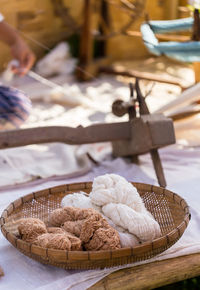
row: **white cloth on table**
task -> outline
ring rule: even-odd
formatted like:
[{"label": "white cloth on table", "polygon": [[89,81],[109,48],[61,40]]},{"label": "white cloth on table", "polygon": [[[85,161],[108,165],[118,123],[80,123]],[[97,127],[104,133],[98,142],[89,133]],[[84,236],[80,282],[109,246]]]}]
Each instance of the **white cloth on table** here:
[{"label": "white cloth on table", "polygon": [[[13,289],[17,290],[21,289],[30,290],[34,289],[41,290],[51,289],[58,290],[64,289],[81,290],[86,289],[107,275],[116,270],[130,266],[126,265],[109,269],[81,271],[77,270],[64,270],[51,266],[43,265],[25,256],[16,249],[0,234],[0,263],[6,275],[0,279],[0,289],[8,290]],[[132,266],[153,261],[166,259],[200,252],[200,197],[199,193],[200,183],[200,148],[181,149],[176,146],[172,146],[167,148],[160,150],[168,186],[167,188],[179,194],[188,202],[192,216],[190,223],[183,236],[176,244],[166,251],[150,260],[131,265]],[[42,184],[16,188],[16,189],[0,191],[0,211],[7,207],[9,203],[21,196],[40,189],[55,186],[60,184],[93,180],[94,177],[106,173],[113,173],[120,174],[130,181],[141,182],[156,184],[155,173],[152,166],[151,160],[149,155],[145,155],[140,158],[140,166],[131,163],[125,159],[118,158],[116,159],[109,158],[98,166],[94,166],[87,174],[77,177],[70,178],[57,181],[49,181]]]},{"label": "white cloth on table", "polygon": [[30,145],[25,147],[13,148],[2,150],[0,150],[0,164],[1,168],[0,173],[0,188],[14,187],[22,183],[32,182],[39,183],[44,182],[44,180],[48,180],[49,178],[60,179],[86,174],[91,168],[91,164],[86,154],[80,150],[78,146],[72,146],[61,143],[52,143],[50,144],[34,145]]}]

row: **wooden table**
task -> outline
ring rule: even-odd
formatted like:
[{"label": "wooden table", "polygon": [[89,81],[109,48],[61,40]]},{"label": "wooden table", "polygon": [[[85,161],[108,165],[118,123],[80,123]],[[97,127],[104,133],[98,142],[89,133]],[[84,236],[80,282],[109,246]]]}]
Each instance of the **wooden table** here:
[{"label": "wooden table", "polygon": [[158,287],[163,286],[180,281],[190,278],[195,277],[200,275],[200,253],[175,258],[161,261],[154,262],[130,268],[120,270],[110,274],[94,285],[88,289],[91,290],[116,289],[135,289],[133,290],[153,289]]}]

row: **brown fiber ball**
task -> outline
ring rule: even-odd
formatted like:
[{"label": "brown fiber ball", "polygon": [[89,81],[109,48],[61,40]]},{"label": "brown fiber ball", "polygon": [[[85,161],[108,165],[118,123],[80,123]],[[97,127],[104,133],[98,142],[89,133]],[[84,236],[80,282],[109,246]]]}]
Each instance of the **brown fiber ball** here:
[{"label": "brown fiber ball", "polygon": [[25,218],[20,220],[20,223],[18,227],[19,234],[21,235],[22,240],[32,243],[39,235],[47,233],[47,230],[45,225],[44,222],[37,218]]},{"label": "brown fiber ball", "polygon": [[93,236],[88,243],[85,243],[84,246],[86,250],[93,250],[97,251],[102,250],[113,250],[121,248],[119,235],[117,231],[111,227],[106,229],[104,228],[100,228],[97,230],[95,232]]},{"label": "brown fiber ball", "polygon": [[74,207],[64,207],[62,213],[64,217],[62,218],[66,221],[76,221],[85,219],[89,217],[90,216],[97,216],[97,219],[101,218],[102,216],[95,210],[91,208],[87,209],[83,209]]},{"label": "brown fiber ball", "polygon": [[80,238],[82,242],[87,243],[92,237],[96,230],[97,230],[100,228],[110,228],[110,227],[107,221],[100,215],[101,216],[97,218],[97,217],[95,214],[93,217],[93,215],[84,220],[84,222],[81,229]]},{"label": "brown fiber ball", "polygon": [[73,212],[75,212],[70,210],[66,210],[63,208],[60,208],[56,209],[51,213],[49,218],[49,222],[51,226],[59,227],[64,224],[64,222],[68,221],[72,221],[74,220],[73,217]]},{"label": "brown fiber ball", "polygon": [[83,223],[84,223],[84,220],[79,220],[77,221],[71,221],[65,222],[63,226],[62,225],[62,229],[63,229],[68,232],[75,235],[75,236],[80,237],[80,235]]},{"label": "brown fiber ball", "polygon": [[[104,219],[100,213],[93,209],[83,209],[71,207],[63,207],[65,208],[55,210],[51,215],[50,219],[50,223],[55,226],[61,226],[62,230],[66,230],[66,234],[73,245],[71,247],[72,250],[77,250],[81,249],[81,244],[87,250],[101,250],[116,249],[120,248],[120,241],[118,232],[109,225],[106,219]],[[54,233],[59,231],[54,229],[53,231]],[[69,234],[72,234],[72,237],[69,237]]]},{"label": "brown fiber ball", "polygon": [[57,234],[60,233],[61,234],[65,233],[65,231],[59,227],[47,227],[47,232],[50,233],[55,234],[53,233]]},{"label": "brown fiber ball", "polygon": [[83,209],[72,207],[63,207],[65,208],[60,208],[55,210],[50,214],[49,221],[50,225],[53,226],[58,227],[64,224],[65,222],[72,221],[82,220],[87,218],[92,215],[92,216],[96,216],[96,218],[97,220],[101,218],[101,216],[98,212],[93,209]]},{"label": "brown fiber ball", "polygon": [[60,250],[71,250],[71,243],[67,236],[68,235],[56,233],[47,233],[39,236],[35,239],[34,244],[40,246],[40,247],[49,248]]},{"label": "brown fiber ball", "polygon": [[74,251],[78,251],[82,250],[82,244],[81,240],[77,237],[70,233],[66,232],[66,234],[71,243],[71,250]]},{"label": "brown fiber ball", "polygon": [[65,231],[63,228],[55,227],[51,227],[47,228],[48,233],[57,234],[65,234],[67,236],[71,243],[71,250],[74,251],[80,251],[82,249],[81,244],[82,244],[80,239],[78,238],[74,235],[69,232]]},{"label": "brown fiber ball", "polygon": [[99,213],[95,210],[91,208],[87,208],[89,209],[79,209],[76,211],[75,212],[75,220],[83,220],[88,218],[92,216],[93,216],[93,218],[97,220],[102,219],[102,217],[100,213]]}]

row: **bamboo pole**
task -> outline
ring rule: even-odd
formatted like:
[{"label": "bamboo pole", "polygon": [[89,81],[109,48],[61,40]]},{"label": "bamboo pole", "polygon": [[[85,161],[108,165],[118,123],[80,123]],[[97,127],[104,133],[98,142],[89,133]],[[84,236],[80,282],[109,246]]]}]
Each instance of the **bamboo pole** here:
[{"label": "bamboo pole", "polygon": [[76,74],[78,79],[83,80],[87,79],[88,77],[91,78],[86,72],[87,72],[87,68],[90,64],[92,60],[93,56],[93,38],[91,29],[92,23],[92,0],[85,0],[84,7],[83,16],[84,14],[84,21],[81,34],[80,43],[79,61],[78,68]]},{"label": "bamboo pole", "polygon": [[167,19],[176,19],[178,15],[178,9],[179,1],[177,0],[166,0],[165,3],[165,12],[164,12],[166,20]]},{"label": "bamboo pole", "polygon": [[200,82],[200,62],[195,62],[193,63],[193,67],[195,78],[195,83],[196,83]]},{"label": "bamboo pole", "polygon": [[109,290],[113,289],[118,290],[124,289],[125,290],[132,289],[136,290],[151,289],[167,285],[190,278],[200,275],[200,254],[192,254],[194,255],[183,256],[175,258],[146,264],[130,268],[120,270],[109,275],[88,289],[93,290]]},{"label": "bamboo pole", "polygon": [[[156,34],[157,39],[163,41],[177,41],[181,42],[190,41],[191,37],[186,35],[166,34],[167,35],[163,34]],[[140,31],[126,31],[126,34],[125,35],[132,37],[142,37],[142,35]]]}]

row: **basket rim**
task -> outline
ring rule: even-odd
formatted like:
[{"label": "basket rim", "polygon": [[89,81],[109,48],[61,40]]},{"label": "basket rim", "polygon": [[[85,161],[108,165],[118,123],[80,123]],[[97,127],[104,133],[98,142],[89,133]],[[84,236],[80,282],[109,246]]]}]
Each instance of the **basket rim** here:
[{"label": "basket rim", "polygon": [[[93,181],[88,182],[83,182],[68,184],[64,184],[48,188],[35,192],[30,193],[19,198],[9,204],[6,209],[4,209],[1,215],[0,220],[1,230],[6,239],[15,247],[20,250],[20,244],[24,248],[29,249],[28,252],[32,253],[32,249],[35,252],[43,250],[45,257],[53,256],[55,253],[65,255],[68,261],[76,261],[72,256],[76,256],[77,262],[80,255],[81,260],[87,260],[89,261],[99,259],[101,258],[105,260],[111,259],[117,257],[121,257],[132,256],[136,254],[139,249],[141,253],[143,253],[142,249],[148,248],[152,250],[165,245],[166,247],[173,244],[173,240],[175,237],[175,242],[181,237],[185,230],[191,218],[191,214],[188,205],[185,200],[177,194],[165,188],[149,184],[129,181],[139,190],[146,190],[156,193],[156,191],[165,195],[172,197],[175,203],[181,206],[185,213],[184,219],[182,221],[178,226],[164,235],[151,241],[145,242],[139,245],[132,247],[121,248],[114,250],[92,251],[75,251],[59,250],[48,248],[40,247],[31,243],[26,242],[17,237],[12,233],[6,230],[5,223],[6,225],[6,219],[12,214],[14,210],[21,206],[24,202],[25,203],[42,196],[55,194],[62,191],[66,192],[78,190],[91,189]],[[101,257],[103,253],[104,257]]]}]

